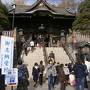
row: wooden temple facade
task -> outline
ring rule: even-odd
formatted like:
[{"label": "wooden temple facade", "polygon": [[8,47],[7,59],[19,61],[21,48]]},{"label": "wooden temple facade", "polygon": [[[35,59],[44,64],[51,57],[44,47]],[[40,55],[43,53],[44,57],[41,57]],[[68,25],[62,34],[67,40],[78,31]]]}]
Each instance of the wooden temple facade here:
[{"label": "wooden temple facade", "polygon": [[[65,36],[69,33],[69,29],[71,29],[73,21],[74,21],[76,12],[75,11],[75,6],[76,6],[73,1],[75,0],[64,0],[65,1],[70,1],[68,2],[67,3],[62,0],[55,0],[58,1],[62,1],[62,2],[58,3],[60,2],[55,3],[55,5],[52,5],[52,2],[49,2],[50,0],[29,0],[34,2],[31,4],[33,5],[29,4],[31,5],[26,5],[22,4],[24,3],[23,0],[21,0],[22,2],[20,2],[19,0],[15,0],[19,3],[15,5],[17,6],[16,7],[14,11],[12,10],[9,11],[9,18],[11,22],[12,25],[13,14],[14,16],[14,27],[17,27],[17,31],[22,30],[23,30],[24,36],[25,34],[26,39],[30,38],[30,37],[34,39],[36,37],[39,35],[41,35],[45,36],[49,38],[52,44],[52,42],[53,38],[56,43],[59,40],[61,40],[60,36],[63,36],[62,30],[64,32]],[[55,2],[54,1],[54,0],[51,0],[51,1]]]}]

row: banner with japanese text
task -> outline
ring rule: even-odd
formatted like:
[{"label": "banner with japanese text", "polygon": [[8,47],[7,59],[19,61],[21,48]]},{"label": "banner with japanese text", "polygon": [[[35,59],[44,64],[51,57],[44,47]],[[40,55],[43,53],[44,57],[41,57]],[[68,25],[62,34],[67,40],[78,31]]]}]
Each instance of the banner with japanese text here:
[{"label": "banner with japanese text", "polygon": [[5,84],[8,85],[13,86],[17,86],[18,82],[18,69],[17,68],[13,68],[13,69],[8,70],[7,74],[5,76]]},{"label": "banner with japanese text", "polygon": [[13,67],[13,58],[14,44],[14,38],[5,36],[1,36],[1,57],[2,65],[1,66],[2,70],[2,74],[7,74],[8,69],[14,68]]},{"label": "banner with japanese text", "polygon": [[1,36],[0,39],[0,70],[2,66],[1,67],[2,63],[1,65],[2,62],[1,57]]}]

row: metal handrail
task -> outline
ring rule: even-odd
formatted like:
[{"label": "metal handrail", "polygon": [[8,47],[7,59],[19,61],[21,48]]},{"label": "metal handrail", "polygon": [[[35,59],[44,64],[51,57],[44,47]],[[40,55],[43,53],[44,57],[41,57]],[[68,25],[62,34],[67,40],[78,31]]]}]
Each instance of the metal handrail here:
[{"label": "metal handrail", "polygon": [[63,48],[68,56],[69,56],[69,60],[70,59],[72,63],[75,63],[75,61],[68,49],[69,48],[65,45],[64,47],[63,45]]},{"label": "metal handrail", "polygon": [[46,66],[48,62],[47,61],[48,57],[47,59],[47,54],[45,45],[42,46],[43,50],[43,54],[45,63]]}]

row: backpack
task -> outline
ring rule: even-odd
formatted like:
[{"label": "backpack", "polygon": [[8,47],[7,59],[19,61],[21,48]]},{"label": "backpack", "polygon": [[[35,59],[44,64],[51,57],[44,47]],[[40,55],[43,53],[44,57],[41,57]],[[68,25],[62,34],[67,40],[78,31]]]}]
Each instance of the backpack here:
[{"label": "backpack", "polygon": [[20,80],[28,78],[29,76],[27,68],[25,65],[20,65],[20,67],[18,69],[18,79]]}]

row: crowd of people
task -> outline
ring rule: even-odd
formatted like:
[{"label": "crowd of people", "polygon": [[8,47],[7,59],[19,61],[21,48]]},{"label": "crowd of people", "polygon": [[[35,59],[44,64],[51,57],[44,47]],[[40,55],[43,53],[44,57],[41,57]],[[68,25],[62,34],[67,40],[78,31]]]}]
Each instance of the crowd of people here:
[{"label": "crowd of people", "polygon": [[[77,60],[77,62],[75,63],[70,63],[63,65],[65,64],[60,64],[60,62],[55,62],[55,56],[52,50],[48,57],[47,65],[44,65],[42,60],[41,62],[40,60],[40,63],[35,62],[34,66],[32,68],[33,83],[33,87],[37,87],[38,85],[42,86],[45,80],[48,80],[48,90],[52,90],[53,89],[59,84],[60,84],[60,90],[66,90],[66,86],[69,85],[71,85],[74,89],[75,90],[84,90],[84,88],[88,88],[87,80],[89,79],[90,75],[90,64],[87,68],[86,63],[81,60]],[[18,83],[17,90],[27,90],[29,89],[27,88],[29,84],[28,77],[29,79],[29,73],[27,67],[21,62],[19,62],[18,69],[18,78],[19,82]],[[21,74],[22,73],[24,74]],[[24,89],[23,88],[24,86]]]},{"label": "crowd of people", "polygon": [[24,51],[27,56],[28,52],[29,51],[33,52],[34,51],[34,47],[39,47],[40,48],[44,45],[47,47],[49,44],[49,36],[47,35],[43,36],[45,35],[36,35],[32,36],[32,38],[28,38],[28,39],[23,41],[22,46]]}]

